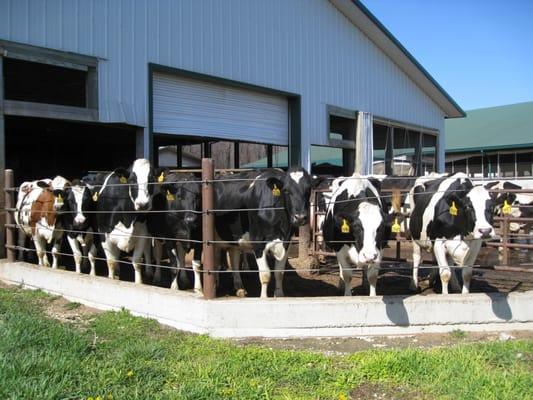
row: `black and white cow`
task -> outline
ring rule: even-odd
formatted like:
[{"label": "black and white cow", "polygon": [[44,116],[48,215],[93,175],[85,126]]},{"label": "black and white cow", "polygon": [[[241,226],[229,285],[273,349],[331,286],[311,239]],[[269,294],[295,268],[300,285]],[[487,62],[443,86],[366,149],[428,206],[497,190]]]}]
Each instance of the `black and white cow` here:
[{"label": "black and white cow", "polygon": [[331,197],[327,206],[326,216],[323,226],[323,235],[327,246],[335,251],[339,265],[340,276],[344,284],[344,296],[351,296],[352,292],[351,284],[352,272],[353,267],[368,267],[367,276],[370,287],[370,295],[375,297],[377,280],[381,258],[381,250],[388,237],[389,225],[388,215],[384,211],[384,207],[380,198],[378,181],[374,181],[355,174],[350,177],[341,177],[334,180],[331,186]]},{"label": "black and white cow", "polygon": [[[121,251],[129,253],[133,251],[132,262],[135,273],[135,283],[142,284],[142,270],[140,264],[143,254],[149,248],[148,243],[147,215],[142,211],[149,211],[152,207],[152,198],[155,181],[155,172],[147,159],[137,159],[128,170],[119,168],[106,176],[100,188],[97,192],[97,221],[98,231],[105,236],[101,239],[107,262],[109,278],[114,279],[116,267]],[[145,254],[145,260],[151,259]]]},{"label": "black and white cow", "polygon": [[90,265],[90,275],[95,276],[95,261],[97,253],[93,235],[96,230],[96,216],[94,212],[96,209],[96,203],[93,199],[91,189],[83,181],[73,181],[71,186],[66,192],[66,196],[65,200],[67,207],[67,211],[64,216],[64,226],[69,244],[73,253],[75,264],[76,272],[81,274],[81,267],[83,258],[88,258]]},{"label": "black and white cow", "polygon": [[[159,176],[161,177],[159,189],[153,198],[153,211],[164,211],[150,214],[148,218],[148,227],[151,234],[157,238],[166,238],[163,241],[171,262],[170,267],[185,268],[185,255],[189,250],[194,250],[194,257],[192,262],[194,274],[194,289],[196,293],[201,294],[202,290],[200,269],[201,265],[202,243],[201,190],[200,178],[190,173],[171,173],[162,170]],[[178,289],[179,274],[184,272],[172,268],[172,288]],[[161,269],[156,267],[154,278],[154,282],[159,282],[161,278]],[[161,263],[161,251],[156,247],[157,251],[154,251],[157,265]]]},{"label": "black and white cow", "polygon": [[[229,243],[217,245],[218,250],[228,250],[237,295],[244,296],[245,292],[239,273],[240,255],[241,251],[253,253],[258,266],[261,285],[261,297],[267,297],[267,289],[271,274],[267,256],[273,256],[275,264],[275,296],[284,296],[282,282],[288,254],[289,242],[297,227],[306,224],[309,218],[309,201],[312,184],[311,176],[303,168],[292,168],[286,171],[275,169],[267,169],[242,173],[221,177],[214,185],[215,208],[222,211],[215,213],[216,239]],[[216,264],[220,265],[220,251],[216,251],[219,258]],[[245,211],[236,212],[232,209],[242,209]]]},{"label": "black and white cow", "polygon": [[495,233],[492,224],[495,204],[495,196],[491,196],[484,186],[475,186],[464,173],[457,173],[450,176],[446,176],[430,181],[417,180],[409,195],[410,202],[413,207],[410,217],[410,230],[413,242],[413,278],[410,289],[417,290],[418,284],[418,270],[421,260],[421,248],[434,252],[439,268],[439,272],[442,284],[442,293],[448,293],[448,284],[452,275],[450,266],[456,265],[462,267],[463,286],[462,293],[468,293],[472,274],[472,267],[476,259],[482,244],[482,240],[494,237]]}]

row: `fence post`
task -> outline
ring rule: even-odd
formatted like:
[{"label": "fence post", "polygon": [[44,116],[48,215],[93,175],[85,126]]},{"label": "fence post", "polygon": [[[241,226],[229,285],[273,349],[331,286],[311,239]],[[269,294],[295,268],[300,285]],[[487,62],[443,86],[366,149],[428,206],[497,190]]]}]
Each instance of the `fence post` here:
[{"label": "fence post", "polygon": [[[14,223],[14,216],[12,211],[7,211],[6,216],[6,236],[7,258],[8,262],[14,262],[16,261],[14,245],[15,245],[15,228],[13,227]],[[8,209],[14,208],[15,204],[14,199],[14,195],[11,190],[14,186],[14,177],[12,169],[5,169],[5,189],[10,189],[5,191],[5,208]]]},{"label": "fence post", "polygon": [[214,208],[213,193],[214,168],[212,159],[208,158],[202,158],[202,212],[203,210],[202,219],[203,249],[203,271],[204,297],[207,299],[212,299],[216,297],[216,289],[214,275],[212,272],[214,269],[215,254],[214,253],[214,245],[210,242],[214,240],[214,214],[208,211]]},{"label": "fence post", "polygon": [[504,215],[502,234],[502,243],[503,247],[502,258],[502,264],[505,265],[509,265],[508,261],[509,251],[508,245],[509,235],[510,224],[509,221],[509,216],[508,214]]}]

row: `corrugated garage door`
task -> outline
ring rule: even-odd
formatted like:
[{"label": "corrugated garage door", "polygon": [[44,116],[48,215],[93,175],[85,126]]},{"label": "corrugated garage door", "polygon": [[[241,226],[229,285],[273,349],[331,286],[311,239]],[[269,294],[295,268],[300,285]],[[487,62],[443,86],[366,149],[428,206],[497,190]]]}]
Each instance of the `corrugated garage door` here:
[{"label": "corrugated garage door", "polygon": [[288,145],[288,103],[286,97],[262,93],[246,89],[237,88],[163,73],[154,73],[153,80],[153,130],[157,133],[220,138],[283,145]]}]

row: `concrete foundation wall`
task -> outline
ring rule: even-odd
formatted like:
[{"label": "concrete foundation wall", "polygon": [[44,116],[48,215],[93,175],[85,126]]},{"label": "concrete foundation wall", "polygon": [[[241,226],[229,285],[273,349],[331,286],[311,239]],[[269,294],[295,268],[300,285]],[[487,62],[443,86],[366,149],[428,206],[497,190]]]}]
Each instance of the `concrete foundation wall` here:
[{"label": "concrete foundation wall", "polygon": [[134,314],[156,319],[162,323],[184,330],[197,333],[206,333],[214,337],[313,337],[367,335],[397,335],[424,332],[446,332],[458,329],[469,331],[483,331],[533,329],[533,291],[506,295],[496,293],[490,294],[451,295],[358,297],[274,298],[263,300],[258,298],[205,300],[191,293],[149,286],[137,286],[132,283],[85,275],[78,275],[73,272],[39,267],[25,263],[9,263],[0,261],[0,280],[12,284],[19,284],[27,288],[40,289],[95,308],[107,310],[127,309]]}]

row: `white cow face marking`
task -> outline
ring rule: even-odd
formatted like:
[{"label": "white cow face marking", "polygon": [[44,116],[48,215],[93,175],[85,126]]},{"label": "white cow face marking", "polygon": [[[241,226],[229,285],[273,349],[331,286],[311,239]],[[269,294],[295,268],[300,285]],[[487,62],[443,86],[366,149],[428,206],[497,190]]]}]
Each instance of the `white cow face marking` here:
[{"label": "white cow face marking", "polygon": [[475,215],[475,224],[473,234],[475,239],[494,237],[495,233],[491,224],[487,219],[487,215],[492,214],[492,210],[490,206],[492,202],[492,200],[487,190],[482,186],[474,186],[467,195],[472,205]]},{"label": "white cow face marking", "polygon": [[363,230],[363,246],[359,254],[359,263],[364,264],[374,262],[378,259],[380,253],[377,241],[382,239],[378,237],[378,231],[383,221],[383,217],[380,208],[376,205],[364,202],[359,205],[359,217]]},{"label": "white cow face marking", "polygon": [[297,171],[295,172],[291,172],[290,175],[290,177],[297,183],[295,184],[299,184],[299,182],[302,178],[304,175],[305,174],[301,171]]},{"label": "white cow face marking", "polygon": [[72,192],[74,196],[75,205],[76,209],[71,211],[76,211],[76,214],[74,218],[74,223],[78,225],[82,225],[86,221],[86,217],[83,213],[82,207],[84,195],[86,188],[81,186],[72,186]]},{"label": "white cow face marking", "polygon": [[[133,163],[132,176],[136,181],[131,183],[135,184],[135,191],[130,185],[130,194],[136,210],[151,210],[151,192],[152,188],[149,187],[152,171],[149,160],[144,159],[138,159]],[[131,195],[136,192],[135,196]]]}]

